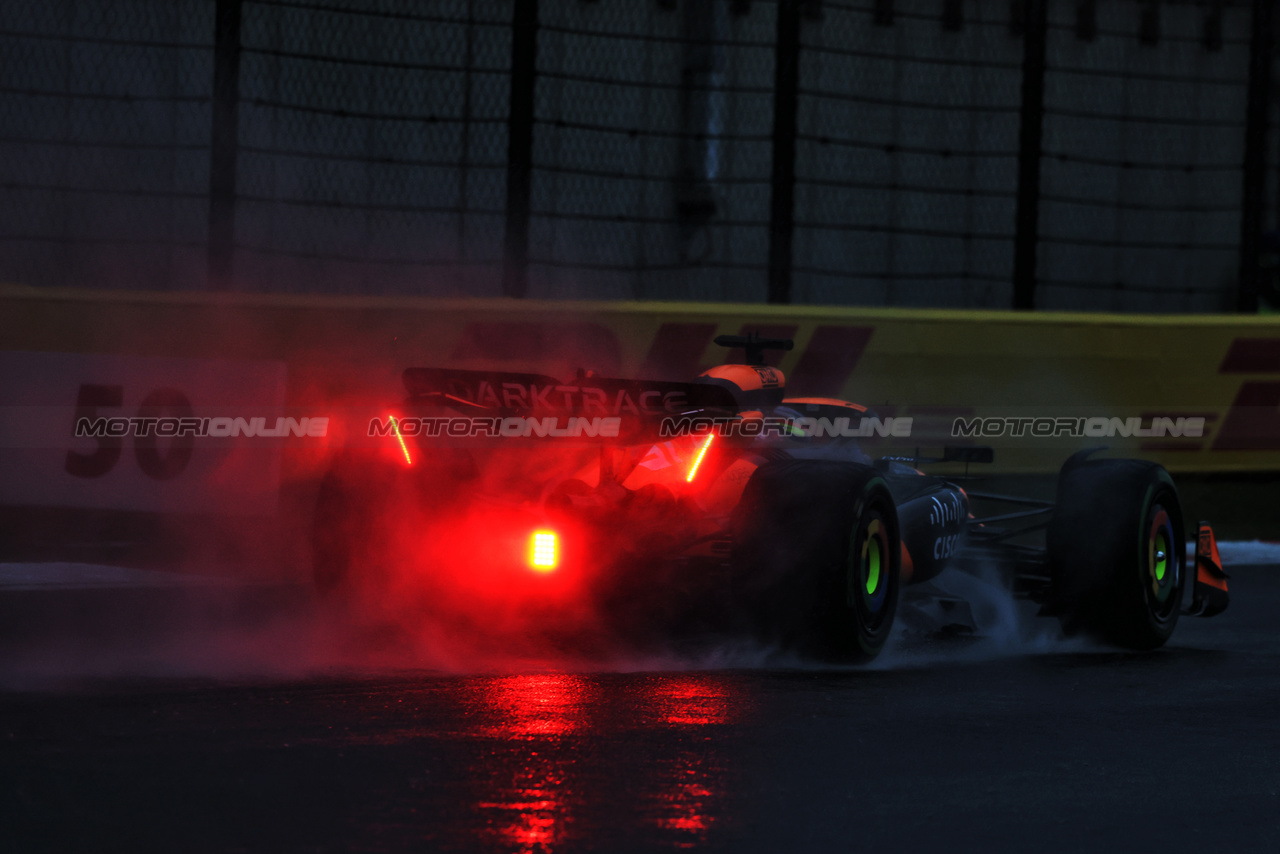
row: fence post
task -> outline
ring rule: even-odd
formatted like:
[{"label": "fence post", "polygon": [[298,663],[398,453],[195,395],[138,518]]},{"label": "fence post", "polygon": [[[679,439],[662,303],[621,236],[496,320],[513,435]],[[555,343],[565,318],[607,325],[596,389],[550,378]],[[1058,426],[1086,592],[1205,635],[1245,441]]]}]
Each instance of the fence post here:
[{"label": "fence post", "polygon": [[1046,67],[1047,33],[1046,0],[1025,0],[1024,43],[1018,162],[1018,181],[1016,206],[1013,308],[1027,310],[1035,308],[1039,217],[1041,156],[1042,152],[1044,91]]},{"label": "fence post", "polygon": [[211,117],[211,142],[209,176],[209,212],[207,258],[208,288],[215,290],[225,290],[230,287],[234,249],[238,143],[239,74],[241,43],[242,0],[217,0],[215,8],[214,65]]},{"label": "fence post", "polygon": [[537,62],[538,0],[515,0],[513,9],[508,138],[507,190],[504,250],[503,292],[505,296],[521,298],[527,295],[527,275],[535,89]]},{"label": "fence post", "polygon": [[791,299],[792,252],[794,225],[794,203],[800,36],[800,0],[779,0],[777,7],[777,29],[775,57],[774,111],[772,137],[771,201],[768,264],[768,303],[789,303]]},{"label": "fence post", "polygon": [[1261,242],[1265,205],[1267,123],[1270,100],[1271,56],[1273,35],[1272,0],[1253,0],[1249,75],[1246,116],[1238,289],[1236,307],[1239,312],[1256,313],[1258,308]]}]

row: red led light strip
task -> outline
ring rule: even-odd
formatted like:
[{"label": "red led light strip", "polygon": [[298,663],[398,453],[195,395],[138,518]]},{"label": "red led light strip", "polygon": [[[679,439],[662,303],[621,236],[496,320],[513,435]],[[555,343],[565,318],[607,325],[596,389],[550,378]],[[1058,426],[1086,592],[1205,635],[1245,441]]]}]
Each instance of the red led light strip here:
[{"label": "red led light strip", "polygon": [[690,468],[685,482],[692,482],[701,463],[712,441],[715,437],[715,433],[709,433],[705,441],[698,452]]},{"label": "red led light strip", "polygon": [[404,456],[407,465],[412,465],[412,460],[400,430],[395,416],[389,416],[390,422]]}]

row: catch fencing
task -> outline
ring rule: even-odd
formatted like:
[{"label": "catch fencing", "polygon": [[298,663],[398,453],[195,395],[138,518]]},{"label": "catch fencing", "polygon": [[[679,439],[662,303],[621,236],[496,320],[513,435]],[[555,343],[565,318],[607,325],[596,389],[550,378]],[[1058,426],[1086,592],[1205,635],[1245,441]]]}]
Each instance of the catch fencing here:
[{"label": "catch fencing", "polygon": [[51,0],[0,6],[0,280],[36,285],[141,289],[692,300],[943,307],[1025,307],[1123,311],[1251,310],[1275,297],[1278,183],[1272,4],[1266,0],[844,0],[170,0]]}]

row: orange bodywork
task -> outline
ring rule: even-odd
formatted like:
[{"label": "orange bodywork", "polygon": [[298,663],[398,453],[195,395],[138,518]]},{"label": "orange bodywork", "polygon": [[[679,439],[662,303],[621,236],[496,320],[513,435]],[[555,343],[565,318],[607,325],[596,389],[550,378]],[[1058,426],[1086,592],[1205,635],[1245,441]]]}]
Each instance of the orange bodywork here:
[{"label": "orange bodywork", "polygon": [[785,378],[782,371],[774,367],[741,365],[734,364],[717,366],[704,372],[703,377],[725,380],[732,383],[743,391],[781,389],[785,384]]}]

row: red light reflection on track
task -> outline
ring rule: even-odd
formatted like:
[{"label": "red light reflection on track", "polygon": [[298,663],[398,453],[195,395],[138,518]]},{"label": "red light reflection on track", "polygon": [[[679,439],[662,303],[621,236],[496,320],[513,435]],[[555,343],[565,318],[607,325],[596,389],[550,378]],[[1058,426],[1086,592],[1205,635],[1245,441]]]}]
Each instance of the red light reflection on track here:
[{"label": "red light reflection on track", "polygon": [[537,852],[551,852],[562,840],[565,821],[565,809],[561,799],[565,781],[562,776],[550,775],[538,777],[535,769],[527,768],[522,770],[511,793],[513,800],[502,802],[482,802],[476,805],[483,811],[493,810],[504,814],[496,823],[497,834],[507,843],[515,846],[514,850],[526,854]]},{"label": "red light reflection on track", "polygon": [[527,674],[493,679],[482,689],[480,698],[484,709],[496,717],[496,721],[480,728],[480,734],[527,746],[528,751],[520,763],[514,786],[505,790],[503,799],[480,802],[477,807],[485,811],[497,811],[503,816],[496,821],[497,834],[523,854],[554,851],[563,841],[567,813],[565,777],[570,765],[562,755],[561,742],[581,729],[583,721],[583,704],[589,686],[579,677],[562,674]]},{"label": "red light reflection on track", "polygon": [[[714,729],[735,723],[742,713],[732,681],[713,674],[659,674],[624,683],[587,676],[545,673],[483,678],[474,688],[472,720],[466,735],[490,741],[489,757],[469,771],[483,792],[473,804],[496,850],[547,854],[575,847],[587,833],[598,799],[618,795],[592,771],[594,750],[627,732],[639,738],[653,737],[657,749],[638,761],[628,760],[605,775],[627,781],[624,788],[632,815],[647,826],[646,838],[659,833],[663,847],[696,848],[707,846],[722,819],[726,768],[711,736]],[[619,838],[625,842],[627,831],[619,826]]]},{"label": "red light reflection on track", "polygon": [[529,674],[498,678],[492,681],[484,692],[484,705],[499,716],[500,722],[484,731],[487,735],[504,738],[560,737],[574,732],[581,725],[582,707],[586,686],[581,678],[572,675],[548,673],[544,674]]},{"label": "red light reflection on track", "polygon": [[[650,820],[658,826],[677,833],[676,847],[693,848],[704,845],[715,818],[715,806],[720,794],[722,771],[713,752],[685,749],[664,763],[664,782],[654,795],[656,814]],[[665,678],[655,684],[649,693],[648,702],[664,726],[699,729],[724,725],[738,718],[730,691],[723,681],[714,677],[692,674]]]},{"label": "red light reflection on track", "polygon": [[723,688],[709,679],[693,675],[675,677],[664,680],[655,692],[652,699],[662,715],[662,720],[669,725],[697,726],[718,725],[727,723],[729,716],[728,698]]}]

